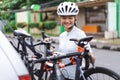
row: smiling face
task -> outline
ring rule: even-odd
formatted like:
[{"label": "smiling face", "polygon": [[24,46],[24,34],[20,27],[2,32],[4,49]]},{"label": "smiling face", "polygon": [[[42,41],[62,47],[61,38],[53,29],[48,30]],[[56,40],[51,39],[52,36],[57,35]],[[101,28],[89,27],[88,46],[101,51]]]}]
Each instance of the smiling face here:
[{"label": "smiling face", "polygon": [[76,16],[60,16],[61,23],[65,28],[65,30],[69,32],[70,30],[71,32],[71,30],[74,25],[76,18]]}]

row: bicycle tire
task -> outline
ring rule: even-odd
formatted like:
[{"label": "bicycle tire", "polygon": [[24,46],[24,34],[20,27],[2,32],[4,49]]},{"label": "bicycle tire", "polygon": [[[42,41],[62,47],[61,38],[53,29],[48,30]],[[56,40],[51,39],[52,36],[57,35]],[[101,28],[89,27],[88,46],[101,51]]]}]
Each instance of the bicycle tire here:
[{"label": "bicycle tire", "polygon": [[[85,75],[86,80],[120,80],[120,75],[119,75],[115,72],[112,70],[108,69],[104,67],[94,67],[96,68],[91,68],[87,70],[84,72],[84,77]],[[104,79],[101,79],[102,75]],[[80,80],[83,80],[81,77]],[[98,77],[98,75],[99,75],[99,76]]]}]

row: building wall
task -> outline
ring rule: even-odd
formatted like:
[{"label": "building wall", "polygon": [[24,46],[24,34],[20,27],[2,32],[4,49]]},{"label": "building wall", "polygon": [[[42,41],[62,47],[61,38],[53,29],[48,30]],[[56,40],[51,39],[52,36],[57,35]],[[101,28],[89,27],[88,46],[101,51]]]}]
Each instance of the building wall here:
[{"label": "building wall", "polygon": [[85,21],[85,9],[83,8],[81,8],[77,17],[77,26],[82,29],[82,27],[86,24]]},{"label": "building wall", "polygon": [[[28,11],[23,11],[25,12],[17,12],[16,15],[16,20],[18,23],[23,22],[29,23],[28,22]],[[30,14],[31,18],[30,16],[31,20],[30,22],[39,22],[40,21],[40,17],[39,13],[32,13]]]},{"label": "building wall", "polygon": [[[87,22],[87,14],[86,14],[86,9],[85,8],[80,8],[79,10],[81,11],[79,12],[78,17],[77,17],[78,19],[77,20],[77,26],[82,29],[85,25],[90,25],[91,26],[91,25],[98,25],[100,28],[101,29],[101,32],[106,31],[107,30],[106,20],[107,20],[107,18],[103,20],[103,22],[99,22],[97,21],[98,20],[98,18],[103,18],[98,16],[96,17],[95,18],[94,20],[97,22],[91,22],[91,23]],[[92,14],[95,14],[95,15],[98,14],[99,12],[98,13],[95,13],[91,11]],[[91,18],[93,18],[91,17]],[[103,17],[104,18],[104,17]],[[105,21],[104,21],[105,20]]]},{"label": "building wall", "polygon": [[[101,29],[102,32],[107,30],[107,28],[106,23],[86,23],[86,9],[85,8],[81,8],[79,9],[80,11],[77,17],[77,27],[81,28],[81,29],[86,25],[99,25]],[[18,13],[17,14],[17,22],[27,22],[28,21],[27,18],[28,20],[27,16],[27,12],[20,12]],[[58,26],[57,27],[61,26],[61,24],[57,14],[56,13],[55,11],[53,15],[53,13],[51,14],[52,13],[48,13],[48,17],[51,16],[52,16],[53,19],[54,17],[53,21],[54,19],[58,22]],[[31,16],[31,22],[39,22],[39,13],[32,13]],[[45,16],[46,15],[43,15],[43,19]],[[56,28],[59,29],[60,29],[61,28]],[[59,31],[61,30],[57,30]],[[43,12],[43,14],[44,14],[44,13]]]},{"label": "building wall", "polygon": [[28,16],[27,11],[23,11],[25,12],[17,12],[16,15],[16,21],[19,23],[24,22],[28,23]]},{"label": "building wall", "polygon": [[38,13],[31,13],[31,22],[40,22],[40,14]]}]

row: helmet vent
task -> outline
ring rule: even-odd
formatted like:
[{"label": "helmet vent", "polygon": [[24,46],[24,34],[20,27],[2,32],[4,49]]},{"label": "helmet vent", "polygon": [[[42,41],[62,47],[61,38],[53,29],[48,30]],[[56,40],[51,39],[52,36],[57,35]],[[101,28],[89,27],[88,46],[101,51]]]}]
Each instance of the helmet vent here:
[{"label": "helmet vent", "polygon": [[59,12],[61,12],[62,14],[62,12],[59,8]]},{"label": "helmet vent", "polygon": [[71,3],[71,7],[73,4],[74,3]]},{"label": "helmet vent", "polygon": [[78,12],[78,10],[74,11],[77,12]]},{"label": "helmet vent", "polygon": [[69,6],[65,6],[65,10],[67,11],[68,7]]},{"label": "helmet vent", "polygon": [[75,11],[75,7],[74,9],[70,12],[74,12]]},{"label": "helmet vent", "polygon": [[69,9],[69,13],[71,11],[72,7],[70,7]]},{"label": "helmet vent", "polygon": [[64,11],[64,9],[62,8],[63,13]]}]

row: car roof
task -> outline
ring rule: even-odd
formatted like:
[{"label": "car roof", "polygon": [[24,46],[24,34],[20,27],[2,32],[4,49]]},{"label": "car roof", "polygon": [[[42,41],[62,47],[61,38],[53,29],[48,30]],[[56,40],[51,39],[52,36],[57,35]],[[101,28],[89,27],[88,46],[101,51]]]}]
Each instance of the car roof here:
[{"label": "car roof", "polygon": [[[13,73],[11,71],[14,71],[13,74],[15,74],[16,73],[19,77],[19,75],[23,75],[28,74],[28,72],[23,62],[20,58],[20,57],[13,47],[3,33],[0,31],[0,59],[4,59],[2,60],[0,60],[1,65],[0,63],[1,67],[0,65],[0,76],[2,74],[1,71],[4,67],[4,69],[9,71],[6,71],[10,74]],[[10,72],[9,73],[10,68],[11,70]],[[0,80],[4,80],[2,79],[0,79]],[[8,79],[11,80],[13,79]]]},{"label": "car roof", "polygon": [[11,64],[9,60],[6,56],[3,49],[0,47],[0,65],[1,63],[0,70],[0,80],[14,80],[14,79],[18,80],[18,74],[17,76],[16,72]]}]

